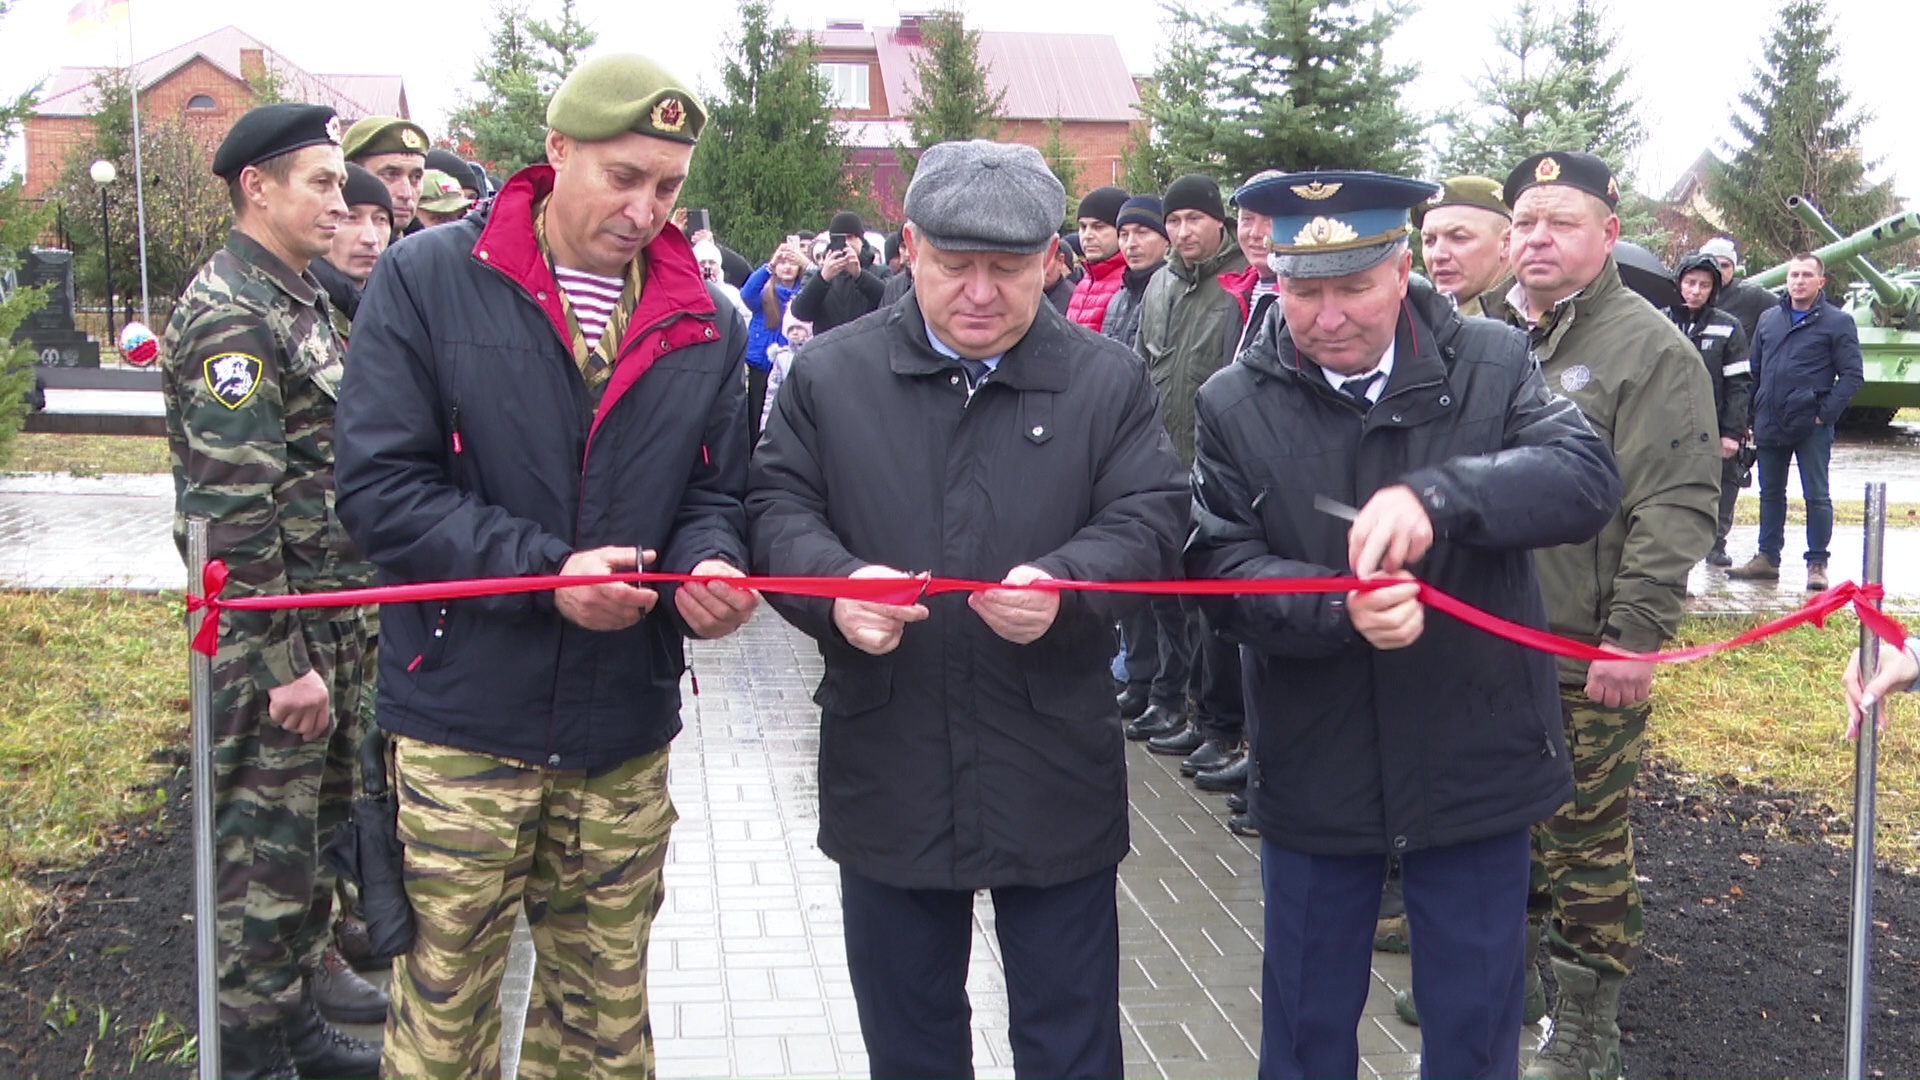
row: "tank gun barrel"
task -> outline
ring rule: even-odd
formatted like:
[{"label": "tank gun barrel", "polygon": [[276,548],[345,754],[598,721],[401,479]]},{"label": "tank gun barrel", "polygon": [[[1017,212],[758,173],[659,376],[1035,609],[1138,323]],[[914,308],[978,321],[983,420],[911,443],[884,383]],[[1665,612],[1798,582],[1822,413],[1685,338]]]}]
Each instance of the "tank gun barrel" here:
[{"label": "tank gun barrel", "polygon": [[[1813,252],[1828,265],[1844,265],[1869,284],[1882,304],[1904,310],[1912,306],[1915,299],[1906,288],[1889,280],[1864,258],[1865,253],[1920,236],[1920,212],[1909,211],[1890,216],[1864,229],[1826,244]],[[1839,236],[1809,200],[1797,196],[1789,199],[1789,209],[1824,236]],[[1785,283],[1788,264],[1782,263],[1749,279],[1760,287],[1775,288]]]}]

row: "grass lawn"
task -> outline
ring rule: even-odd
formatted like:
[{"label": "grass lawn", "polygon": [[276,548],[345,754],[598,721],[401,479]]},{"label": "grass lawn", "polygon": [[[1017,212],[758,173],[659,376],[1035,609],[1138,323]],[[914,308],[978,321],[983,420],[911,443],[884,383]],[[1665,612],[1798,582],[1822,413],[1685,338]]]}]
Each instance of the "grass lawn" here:
[{"label": "grass lawn", "polygon": [[[1920,527],[1920,504],[1888,502],[1887,511],[1887,525],[1889,529]],[[1865,510],[1862,500],[1856,497],[1834,500],[1835,525],[1858,526],[1863,524]],[[1743,495],[1736,502],[1735,523],[1739,525],[1757,525],[1759,521],[1759,501],[1757,495]],[[1804,500],[1789,497],[1787,506],[1788,512],[1787,525],[1794,527],[1803,526],[1806,521]]]},{"label": "grass lawn", "polygon": [[168,445],[164,438],[148,436],[113,436],[23,433],[15,434],[7,459],[0,466],[9,472],[65,472],[78,476],[94,476],[113,473],[168,473],[170,469]]},{"label": "grass lawn", "polygon": [[[1783,790],[1817,798],[1851,819],[1855,745],[1845,739],[1845,708],[1839,678],[1850,651],[1858,645],[1859,624],[1849,614],[1829,619],[1825,629],[1803,627],[1755,645],[1691,663],[1664,667],[1656,676],[1649,746],[1684,772],[1708,778],[1730,775],[1748,783],[1770,780]],[[1877,856],[1905,868],[1920,866],[1920,695],[1895,695],[1883,709],[1888,722],[1878,747]],[[1731,637],[1764,620],[1751,618],[1704,617],[1687,620],[1676,644],[1688,645]],[[1897,611],[1906,625],[1920,632],[1920,615]]]},{"label": "grass lawn", "polygon": [[58,593],[0,591],[0,955],[10,953],[32,921],[41,899],[32,885],[34,871],[82,865],[97,852],[106,829],[119,820],[153,808],[157,794],[143,787],[169,770],[152,762],[155,753],[188,742],[187,655],[180,597],[91,591]]}]

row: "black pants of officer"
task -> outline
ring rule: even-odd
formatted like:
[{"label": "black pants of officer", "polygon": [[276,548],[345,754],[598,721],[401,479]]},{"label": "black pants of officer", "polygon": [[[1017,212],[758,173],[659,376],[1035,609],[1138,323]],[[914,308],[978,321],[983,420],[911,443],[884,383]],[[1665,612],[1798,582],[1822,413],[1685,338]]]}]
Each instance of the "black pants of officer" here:
[{"label": "black pants of officer", "polygon": [[1155,597],[1150,603],[1158,646],[1157,665],[1151,682],[1150,703],[1178,712],[1184,710],[1193,683],[1197,626],[1197,609],[1180,597]]},{"label": "black pants of officer", "polygon": [[[1511,1077],[1518,1074],[1518,1045],[1524,989],[1524,929],[1530,863],[1530,831],[1525,829],[1483,840],[1404,853],[1401,862],[1412,953],[1413,989],[1420,1006],[1423,1077]],[[1265,921],[1262,999],[1263,1026],[1259,1065],[1260,1077],[1355,1077],[1359,1062],[1357,1031],[1369,989],[1371,948],[1385,865],[1381,855],[1316,856],[1288,850],[1267,839],[1262,844]]]},{"label": "black pants of officer", "polygon": [[1120,621],[1120,625],[1125,653],[1125,680],[1129,688],[1148,695],[1149,703],[1156,703],[1151,694],[1151,687],[1158,673],[1160,662],[1160,648],[1157,622],[1152,604],[1142,604]]},{"label": "black pants of officer", "polygon": [[1230,747],[1237,746],[1246,735],[1246,708],[1239,646],[1216,634],[1202,615],[1198,620],[1199,642],[1197,652],[1200,671],[1198,709],[1199,726],[1203,737]]},{"label": "black pants of officer", "polygon": [[[844,927],[850,973],[872,1077],[973,1077],[971,1011],[966,991],[975,894],[970,890],[900,889],[842,870]],[[995,926],[1005,969],[1015,1073],[1020,1077],[1120,1077],[1123,1071],[1119,1013],[1119,955],[1115,867],[1060,886],[993,888]]]},{"label": "black pants of officer", "polygon": [[1727,538],[1733,525],[1738,495],[1741,490],[1741,477],[1744,470],[1734,459],[1724,459],[1721,475],[1717,525],[1713,550],[1724,552]]}]

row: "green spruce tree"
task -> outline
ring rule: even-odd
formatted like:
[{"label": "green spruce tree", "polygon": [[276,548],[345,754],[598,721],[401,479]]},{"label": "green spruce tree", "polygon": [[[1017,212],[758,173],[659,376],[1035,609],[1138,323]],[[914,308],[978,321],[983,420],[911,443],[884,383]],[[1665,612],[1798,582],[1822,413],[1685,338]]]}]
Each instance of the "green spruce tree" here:
[{"label": "green spruce tree", "polygon": [[848,153],[843,134],[833,124],[831,92],[815,66],[816,46],[785,22],[775,25],[768,0],[744,0],[740,6],[722,74],[722,92],[707,104],[709,120],[695,151],[689,177],[680,195],[680,206],[709,209],[718,237],[754,262],[763,261],[786,236],[802,228],[820,228],[833,213],[859,202],[846,170]]},{"label": "green spruce tree", "polygon": [[1570,69],[1557,52],[1556,43],[1565,35],[1565,25],[1530,0],[1523,0],[1513,10],[1511,18],[1496,25],[1493,33],[1500,56],[1475,83],[1475,102],[1469,109],[1452,111],[1441,119],[1452,135],[1439,160],[1444,175],[1480,174],[1502,180],[1513,166],[1530,155],[1549,150],[1584,149],[1593,142],[1595,119],[1573,104],[1578,73]]},{"label": "green spruce tree", "polygon": [[1862,228],[1888,211],[1892,203],[1891,180],[1869,185],[1859,139],[1868,115],[1854,109],[1838,74],[1843,69],[1824,0],[1788,0],[1780,6],[1751,87],[1741,94],[1731,122],[1737,137],[1727,146],[1732,159],[1710,179],[1709,195],[1742,245],[1749,267],[1762,267],[1785,260],[1793,251],[1818,247],[1823,240],[1786,210],[1786,199],[1797,194],[1811,199],[1843,234]]},{"label": "green spruce tree", "polygon": [[492,172],[508,174],[528,164],[545,160],[546,105],[562,80],[578,65],[580,54],[597,41],[597,34],[578,20],[574,0],[561,0],[557,21],[533,18],[523,0],[495,0],[488,51],[475,61],[474,78],[482,87],[478,94],[466,94],[449,116],[449,133],[454,144],[481,161]]},{"label": "green spruce tree", "polygon": [[[32,385],[35,354],[26,344],[13,344],[12,335],[46,300],[41,288],[0,288],[0,464],[9,460],[13,438],[25,415],[25,397]],[[9,279],[18,265],[18,253],[33,243],[48,225],[54,213],[49,205],[36,205],[23,198],[24,177],[17,171],[0,178],[0,279]],[[0,158],[4,157],[36,103],[40,87],[37,83],[10,101],[0,101]],[[0,0],[0,19],[5,19],[14,0]]]},{"label": "green spruce tree", "polygon": [[921,48],[911,59],[918,85],[909,91],[903,112],[909,127],[913,147],[895,146],[903,171],[901,191],[910,179],[919,150],[942,142],[997,137],[1004,115],[1006,90],[993,90],[988,71],[980,59],[979,32],[967,28],[959,8],[946,8],[923,18],[919,24]]},{"label": "green spruce tree", "polygon": [[1187,94],[1187,104],[1202,103],[1199,110],[1161,132],[1173,160],[1201,163],[1225,183],[1235,183],[1262,169],[1365,169],[1402,173],[1416,169],[1421,156],[1423,123],[1404,103],[1404,90],[1417,73],[1414,67],[1387,64],[1382,47],[1406,13],[1404,5],[1340,0],[1262,0],[1245,19],[1181,6],[1171,11],[1176,23],[1192,30],[1199,55],[1208,59],[1200,95]]},{"label": "green spruce tree", "polygon": [[1145,122],[1134,130],[1122,157],[1126,183],[1131,192],[1160,192],[1180,175],[1195,172],[1219,175],[1225,170],[1212,141],[1220,116],[1207,97],[1211,81],[1211,57],[1194,23],[1175,20],[1154,73],[1142,86],[1139,110]]},{"label": "green spruce tree", "polygon": [[1080,168],[1072,149],[1064,140],[1064,120],[1057,116],[1046,121],[1048,137],[1039,149],[1049,168],[1060,181],[1067,194],[1066,206],[1063,227],[1071,225],[1078,220]]},{"label": "green spruce tree", "polygon": [[1570,104],[1582,114],[1589,128],[1585,149],[1605,159],[1616,172],[1623,170],[1630,156],[1646,139],[1646,130],[1638,115],[1638,102],[1626,91],[1626,68],[1615,60],[1620,36],[1609,27],[1610,9],[1599,0],[1575,0],[1573,9],[1561,24],[1553,48],[1566,68]]}]

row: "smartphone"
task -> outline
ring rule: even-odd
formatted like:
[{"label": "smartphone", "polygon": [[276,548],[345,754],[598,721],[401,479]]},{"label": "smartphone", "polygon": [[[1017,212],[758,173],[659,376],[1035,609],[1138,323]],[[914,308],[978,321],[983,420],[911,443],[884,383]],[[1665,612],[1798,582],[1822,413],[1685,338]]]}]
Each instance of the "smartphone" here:
[{"label": "smartphone", "polygon": [[800,239],[798,234],[788,234],[784,242],[791,248],[798,250],[800,246]]},{"label": "smartphone", "polygon": [[829,234],[829,242],[826,250],[830,253],[846,250],[848,240],[851,234],[835,232]]},{"label": "smartphone", "polygon": [[688,211],[687,222],[687,232],[689,236],[702,231],[712,231],[710,212],[706,209],[692,209]]}]

